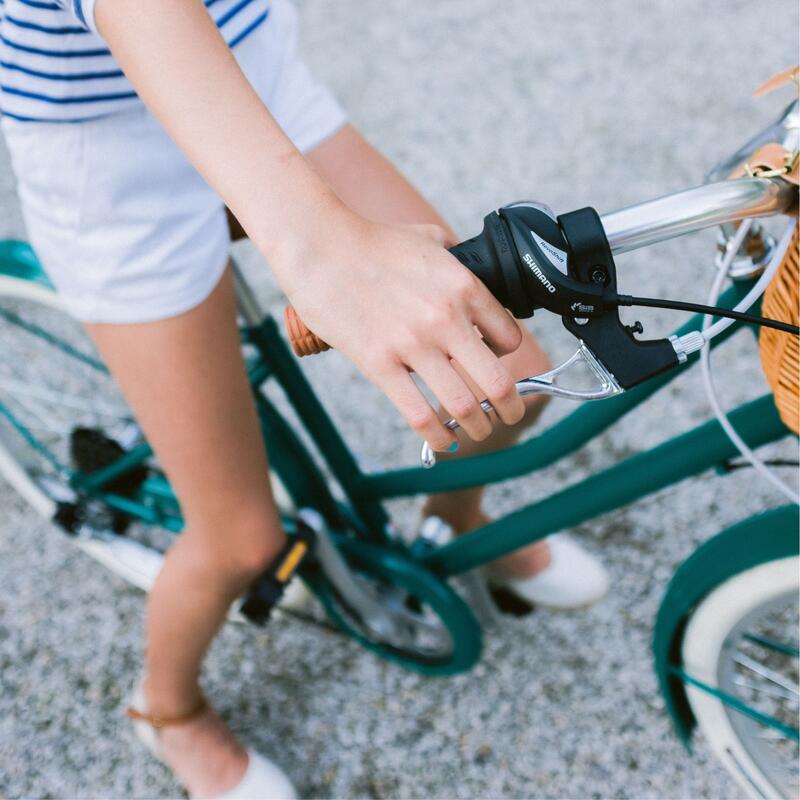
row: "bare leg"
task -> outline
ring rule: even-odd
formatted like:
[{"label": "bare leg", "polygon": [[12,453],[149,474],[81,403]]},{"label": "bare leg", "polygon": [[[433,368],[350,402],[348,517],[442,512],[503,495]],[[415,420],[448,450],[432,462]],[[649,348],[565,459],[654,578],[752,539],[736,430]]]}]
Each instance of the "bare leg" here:
[{"label": "bare leg", "polygon": [[[179,716],[195,706],[199,698],[198,680],[201,661],[231,602],[264,570],[283,544],[284,537],[270,491],[267,461],[239,349],[231,275],[227,273],[203,304],[175,318],[144,324],[87,326],[154,448],[179,497],[187,526],[169,553],[148,600],[146,694],[151,714]],[[246,755],[219,718],[210,712],[189,724],[163,729],[162,740],[169,763],[193,795],[216,795],[237,784],[247,765]]]},{"label": "bare leg", "polygon": [[[454,244],[457,239],[440,215],[382,154],[373,147],[352,126],[348,125],[308,155],[311,163],[345,203],[358,213],[379,222],[437,224],[446,229]],[[464,533],[485,523],[488,519],[482,510],[483,488],[466,490],[430,496],[425,507],[425,514],[438,516],[450,524],[457,533]],[[525,428],[536,421],[547,399],[541,397],[527,400],[527,414],[517,426],[509,427],[498,422],[488,439],[477,443],[462,437],[457,457],[487,452],[511,446]],[[517,379],[544,372],[551,366],[546,354],[531,334],[523,329],[523,340],[517,351],[504,357],[503,361]],[[524,548],[500,560],[498,566],[512,577],[526,577],[548,566],[550,559],[547,543],[542,542]]]}]

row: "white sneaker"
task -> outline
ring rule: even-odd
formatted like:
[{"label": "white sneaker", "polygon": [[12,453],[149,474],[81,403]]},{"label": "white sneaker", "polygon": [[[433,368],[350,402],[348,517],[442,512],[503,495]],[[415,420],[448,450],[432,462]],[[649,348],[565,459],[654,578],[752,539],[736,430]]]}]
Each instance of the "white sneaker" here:
[{"label": "white sneaker", "polygon": [[606,595],[609,587],[608,574],[600,562],[567,536],[558,533],[545,539],[550,548],[551,562],[545,569],[528,578],[518,579],[504,577],[490,570],[488,579],[492,585],[501,586],[533,604],[564,610],[586,607],[596,602]]},{"label": "white sneaker", "polygon": [[[223,794],[217,796],[216,800],[297,800],[297,794],[290,780],[279,767],[258,753],[248,748],[248,766],[240,782]],[[164,757],[158,732],[158,728],[168,725],[170,721],[157,721],[158,727],[154,726],[148,714],[142,681],[140,679],[132,695],[129,714],[133,711],[132,725],[137,736],[153,755],[163,762]]]}]

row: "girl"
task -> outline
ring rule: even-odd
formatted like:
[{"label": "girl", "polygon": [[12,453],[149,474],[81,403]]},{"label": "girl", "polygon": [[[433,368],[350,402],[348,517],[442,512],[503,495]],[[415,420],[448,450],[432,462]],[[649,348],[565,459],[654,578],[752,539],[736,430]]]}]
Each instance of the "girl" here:
[{"label": "girl", "polygon": [[[225,209],[228,205],[270,265],[291,302],[313,330],[345,354],[386,393],[416,432],[444,452],[459,445],[409,377],[415,371],[474,442],[461,448],[471,452],[511,443],[521,420],[532,421],[542,406],[522,404],[513,380],[548,368],[547,358],[478,281],[443,248],[454,237],[434,210],[349,124],[335,101],[297,57],[295,11],[283,0],[4,0],[2,14],[2,117],[30,240],[71,312],[85,324],[154,447],[181,501],[187,528],[170,551],[148,601],[146,670],[130,711],[143,738],[168,764],[193,797],[293,797],[291,783],[275,765],[240,744],[200,695],[199,675],[202,658],[233,600],[270,564],[285,540],[263,476],[268,468],[237,342]],[[559,540],[520,551],[497,567],[520,592],[571,606],[592,601],[606,590],[601,567],[572,544]],[[430,498],[426,510],[462,533],[483,522],[480,490]],[[497,431],[478,404],[486,396],[497,410]]]}]

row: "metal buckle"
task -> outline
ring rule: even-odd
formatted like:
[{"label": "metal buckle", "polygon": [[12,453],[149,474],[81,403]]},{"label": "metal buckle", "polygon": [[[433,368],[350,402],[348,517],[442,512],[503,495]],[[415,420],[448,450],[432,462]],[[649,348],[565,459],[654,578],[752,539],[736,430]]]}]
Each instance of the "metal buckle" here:
[{"label": "metal buckle", "polygon": [[[516,387],[521,397],[543,394],[580,401],[585,401],[605,399],[623,392],[614,375],[602,365],[583,341],[579,341],[579,346],[576,352],[560,365],[549,371],[517,382]],[[585,364],[599,381],[599,386],[587,390],[572,389],[557,385],[555,380],[579,361]],[[422,447],[420,457],[422,467],[431,468],[436,464],[435,452],[426,440]],[[461,427],[455,419],[451,419],[444,423],[449,430],[454,431]],[[483,412],[489,413],[494,410],[488,399],[480,403]]]},{"label": "metal buckle", "polygon": [[793,152],[787,152],[784,158],[784,164],[782,167],[770,169],[764,169],[757,167],[753,168],[749,163],[746,163],[744,168],[746,173],[752,177],[764,178],[779,177],[791,173],[800,158],[800,149]]}]

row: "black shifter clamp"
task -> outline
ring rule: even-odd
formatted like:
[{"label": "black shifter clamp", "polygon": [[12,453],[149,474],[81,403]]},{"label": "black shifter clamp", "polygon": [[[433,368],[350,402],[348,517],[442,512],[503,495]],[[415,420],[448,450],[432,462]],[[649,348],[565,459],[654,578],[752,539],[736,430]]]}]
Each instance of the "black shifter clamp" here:
[{"label": "black shifter clamp", "polygon": [[[562,315],[563,324],[573,335],[584,341],[597,358],[614,376],[622,389],[629,389],[647,379],[678,365],[679,361],[673,345],[668,339],[638,340],[621,321],[615,304],[609,302],[599,316],[586,317]],[[613,298],[617,292],[616,269],[609,244],[599,216],[593,208],[587,207],[558,216],[557,220],[568,246],[568,268],[571,277],[584,284],[595,287],[602,285],[606,296]]]}]

